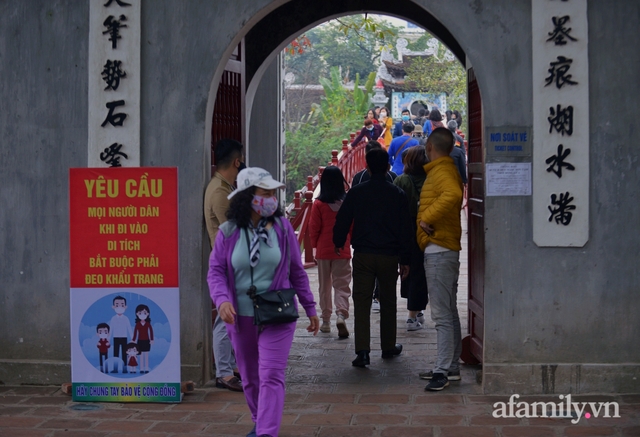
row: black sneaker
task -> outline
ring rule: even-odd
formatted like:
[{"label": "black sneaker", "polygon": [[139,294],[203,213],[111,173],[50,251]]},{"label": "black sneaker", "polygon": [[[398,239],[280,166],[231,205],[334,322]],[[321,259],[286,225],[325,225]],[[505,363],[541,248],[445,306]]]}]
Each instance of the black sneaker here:
[{"label": "black sneaker", "polygon": [[[448,380],[451,381],[460,381],[461,379],[460,371],[456,371],[449,371],[447,375]],[[427,380],[431,380],[433,377],[433,371],[426,371],[428,372],[419,373],[419,375],[420,379]]]},{"label": "black sneaker", "polygon": [[441,373],[434,373],[431,380],[427,386],[425,387],[425,391],[438,391],[442,390],[450,384],[448,378]]}]

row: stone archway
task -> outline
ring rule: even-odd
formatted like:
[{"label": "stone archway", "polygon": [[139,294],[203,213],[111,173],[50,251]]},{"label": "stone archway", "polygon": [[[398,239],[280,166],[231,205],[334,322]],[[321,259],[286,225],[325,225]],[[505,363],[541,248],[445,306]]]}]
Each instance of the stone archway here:
[{"label": "stone archway", "polygon": [[[452,33],[432,14],[413,2],[403,1],[391,4],[387,2],[376,0],[367,3],[361,2],[325,2],[311,9],[301,0],[293,0],[268,13],[244,34],[245,60],[245,80],[247,85],[246,100],[247,114],[251,114],[251,110],[258,86],[270,63],[287,45],[291,40],[305,31],[321,23],[340,16],[362,13],[362,7],[367,7],[366,12],[395,16],[415,22],[444,43],[464,66],[468,63],[466,54]],[[482,353],[480,348],[480,359]]]}]

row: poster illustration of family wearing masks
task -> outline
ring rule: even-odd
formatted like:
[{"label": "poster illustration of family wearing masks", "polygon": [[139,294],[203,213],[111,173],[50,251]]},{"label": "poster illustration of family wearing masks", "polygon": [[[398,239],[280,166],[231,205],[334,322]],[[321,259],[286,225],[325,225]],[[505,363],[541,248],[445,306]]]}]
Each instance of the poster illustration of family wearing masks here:
[{"label": "poster illustration of family wearing masks", "polygon": [[[101,372],[121,378],[129,378],[148,373],[162,363],[171,343],[171,329],[165,314],[153,301],[137,293],[125,292],[106,296],[100,299],[88,309],[81,321],[79,338],[84,356]],[[135,299],[135,306],[130,306]],[[95,336],[99,337],[96,344]],[[113,314],[110,318],[109,311]]]},{"label": "poster illustration of family wearing masks", "polygon": [[[177,289],[91,289],[89,294],[85,289],[72,289],[73,310],[72,317],[72,351],[73,360],[72,379],[98,385],[88,386],[84,397],[102,401],[110,401],[114,394],[118,392],[118,402],[122,402],[121,394],[127,394],[130,387],[132,396],[136,397],[135,383],[142,383],[174,380],[178,388],[167,392],[179,397],[179,379],[175,380],[175,375],[179,375],[179,348],[171,341],[179,336],[179,321],[171,321],[164,309],[179,308]],[[140,388],[138,400],[146,402],[161,399],[159,390],[144,390]],[[81,395],[85,393],[82,389],[75,394]]]}]

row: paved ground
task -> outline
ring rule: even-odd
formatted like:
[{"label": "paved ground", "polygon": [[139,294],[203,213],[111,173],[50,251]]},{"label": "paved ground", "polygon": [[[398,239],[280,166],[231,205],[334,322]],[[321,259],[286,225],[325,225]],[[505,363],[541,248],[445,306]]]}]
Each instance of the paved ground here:
[{"label": "paved ground", "polygon": [[[286,404],[280,436],[359,437],[422,436],[463,437],[640,436],[640,395],[596,395],[573,398],[574,402],[618,402],[620,418],[581,418],[576,425],[570,419],[532,418],[493,418],[494,402],[508,402],[507,396],[483,396],[475,377],[480,366],[463,366],[461,382],[454,382],[443,392],[433,393],[423,392],[425,382],[416,377],[418,372],[431,369],[435,355],[435,332],[427,311],[427,329],[408,333],[404,326],[406,318],[405,300],[398,299],[398,341],[404,345],[404,354],[392,360],[380,359],[378,332],[379,315],[373,314],[371,365],[366,369],[354,368],[349,363],[354,357],[353,339],[339,340],[335,331],[313,337],[304,330],[304,318],[299,325],[289,361]],[[83,437],[114,437],[245,436],[253,426],[242,394],[209,387],[199,388],[185,396],[182,404],[161,404],[75,403],[57,387],[16,387],[0,386],[0,436],[17,437],[25,436],[44,437],[74,436]],[[464,334],[466,330],[466,259],[462,259],[459,303]],[[550,396],[525,396],[519,401],[560,403],[558,395]],[[316,284],[316,269],[309,269],[311,282]],[[352,320],[347,320],[348,326],[352,331]]]}]

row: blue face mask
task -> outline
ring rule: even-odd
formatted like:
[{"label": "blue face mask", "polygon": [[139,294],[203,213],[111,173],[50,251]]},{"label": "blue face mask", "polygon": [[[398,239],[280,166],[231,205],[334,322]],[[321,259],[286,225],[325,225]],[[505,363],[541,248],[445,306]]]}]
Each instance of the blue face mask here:
[{"label": "blue face mask", "polygon": [[368,129],[366,130],[373,131],[374,127],[373,126],[369,126],[365,128]]},{"label": "blue face mask", "polygon": [[402,118],[403,121],[409,121],[410,117],[407,115],[403,115]]}]

